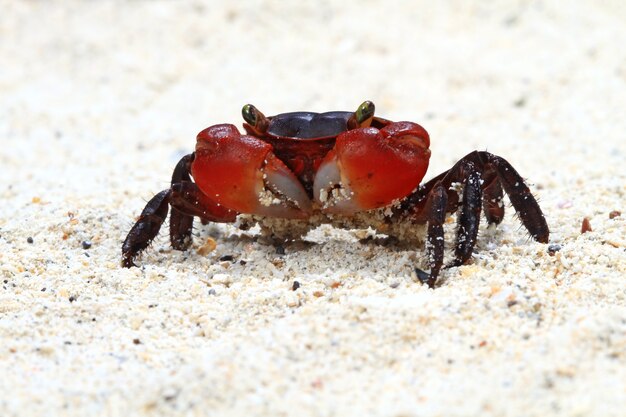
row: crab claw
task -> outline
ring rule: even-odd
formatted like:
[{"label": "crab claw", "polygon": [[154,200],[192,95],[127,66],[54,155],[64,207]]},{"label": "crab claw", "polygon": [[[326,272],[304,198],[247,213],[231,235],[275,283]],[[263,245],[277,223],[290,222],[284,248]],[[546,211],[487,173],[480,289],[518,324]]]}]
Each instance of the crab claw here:
[{"label": "crab claw", "polygon": [[325,212],[340,214],[351,214],[358,211],[383,207],[405,197],[417,188],[427,169],[430,155],[428,133],[419,125],[409,122],[397,122],[390,124],[379,130],[375,128],[359,128],[345,132],[338,136],[333,150],[327,154],[316,173],[313,189],[314,197]]},{"label": "crab claw", "polygon": [[223,124],[207,128],[198,134],[195,157],[191,169],[194,179],[203,193],[229,209],[242,213],[257,214],[274,217],[295,218],[305,218],[311,210],[311,202],[301,184],[288,167],[273,154],[271,145],[255,137],[240,134],[235,125]]}]

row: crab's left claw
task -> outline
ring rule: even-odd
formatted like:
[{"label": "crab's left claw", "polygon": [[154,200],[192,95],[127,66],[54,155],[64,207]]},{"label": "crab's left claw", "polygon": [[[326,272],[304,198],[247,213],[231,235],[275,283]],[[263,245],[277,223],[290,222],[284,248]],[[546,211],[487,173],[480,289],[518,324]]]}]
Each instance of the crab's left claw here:
[{"label": "crab's left claw", "polygon": [[408,195],[417,188],[427,169],[430,155],[428,134],[420,125],[410,122],[394,122],[379,130],[375,128],[359,128],[342,133],[337,139],[335,147],[323,160],[316,174],[314,182],[314,197],[326,212],[341,214],[351,214],[358,211],[384,207]]},{"label": "crab's left claw", "polygon": [[220,205],[240,213],[258,214],[266,216],[290,218],[306,218],[311,209],[311,203],[304,189],[296,177],[283,162],[274,155],[271,145],[253,136],[241,135],[235,126],[226,124],[212,126],[198,133],[195,158],[190,169],[195,181],[203,193]]}]

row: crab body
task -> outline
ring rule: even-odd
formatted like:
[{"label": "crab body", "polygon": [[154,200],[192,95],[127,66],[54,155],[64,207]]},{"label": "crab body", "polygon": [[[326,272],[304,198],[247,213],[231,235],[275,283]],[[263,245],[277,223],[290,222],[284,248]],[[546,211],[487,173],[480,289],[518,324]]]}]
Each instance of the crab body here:
[{"label": "crab body", "polygon": [[318,212],[346,215],[386,206],[405,197],[418,186],[426,171],[430,154],[428,133],[420,126],[410,122],[390,122],[381,118],[372,119],[370,123],[376,126],[349,128],[350,119],[355,113],[343,112],[318,113],[296,112],[265,118],[266,131],[259,131],[249,124],[243,125],[248,134],[242,135],[234,125],[225,124],[209,127],[198,134],[195,157],[191,165],[191,173],[201,191],[216,202],[239,213],[255,214],[272,217],[304,219]]},{"label": "crab body", "polygon": [[182,249],[189,247],[194,216],[205,222],[234,222],[240,214],[252,215],[253,219],[289,219],[295,225],[329,223],[343,227],[372,227],[384,231],[391,228],[406,230],[408,225],[427,225],[430,273],[416,269],[418,277],[433,287],[443,262],[443,223],[447,214],[458,211],[458,234],[453,265],[459,265],[469,260],[476,240],[481,213],[492,223],[498,224],[504,216],[503,193],[507,193],[523,224],[537,241],[548,242],[549,230],[541,210],[522,178],[506,160],[490,153],[475,151],[465,156],[450,169],[420,185],[428,167],[430,138],[425,129],[415,122],[394,122],[374,116],[374,104],[366,101],[354,112],[337,111],[324,113],[294,112],[267,117],[250,104],[243,107],[245,135],[232,124],[217,124],[198,133],[195,152],[182,158],[174,170],[171,187],[157,194],[149,201],[137,222],[128,235],[122,247],[123,266],[134,266],[134,258],[145,249],[157,234],[171,207],[170,237],[173,248]]}]

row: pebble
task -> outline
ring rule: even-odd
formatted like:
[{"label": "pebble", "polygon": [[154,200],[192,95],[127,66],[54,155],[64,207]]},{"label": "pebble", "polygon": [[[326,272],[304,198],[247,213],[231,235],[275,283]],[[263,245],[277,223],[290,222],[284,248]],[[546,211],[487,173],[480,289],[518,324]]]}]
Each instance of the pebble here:
[{"label": "pebble", "polygon": [[558,244],[552,244],[548,246],[548,253],[550,256],[554,256],[555,253],[561,250],[562,246]]}]

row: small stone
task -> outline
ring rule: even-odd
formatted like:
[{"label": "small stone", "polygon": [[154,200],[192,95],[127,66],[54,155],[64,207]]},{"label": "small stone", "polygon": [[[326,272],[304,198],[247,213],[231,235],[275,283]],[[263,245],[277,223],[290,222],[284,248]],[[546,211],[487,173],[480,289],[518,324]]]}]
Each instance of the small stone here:
[{"label": "small stone", "polygon": [[521,97],[519,98],[513,102],[513,105],[516,107],[520,108],[525,106],[526,102],[526,97]]},{"label": "small stone", "polygon": [[430,274],[418,268],[415,268],[415,270],[417,277],[422,283],[426,283],[430,278]]},{"label": "small stone", "polygon": [[137,345],[141,344],[141,343],[140,339],[136,338],[133,339],[133,344]]},{"label": "small stone", "polygon": [[278,245],[277,247],[276,245],[276,254],[280,255],[284,255],[285,253],[285,249],[282,245]]},{"label": "small stone", "polygon": [[92,243],[91,242],[87,240],[88,241],[83,241],[82,244],[82,248],[85,250],[90,249],[92,245]]},{"label": "small stone", "polygon": [[45,355],[52,355],[54,352],[54,348],[51,346],[42,346],[37,348],[36,347],[36,351],[40,354]]},{"label": "small stone", "polygon": [[292,286],[292,290],[295,291],[299,288],[300,288],[301,284],[297,281],[294,281]]},{"label": "small stone", "polygon": [[197,250],[197,253],[202,256],[204,256],[213,251],[217,246],[217,244],[215,240],[209,237],[204,245],[200,246]]},{"label": "small stone", "polygon": [[621,212],[617,210],[614,210],[609,213],[609,218],[611,219],[615,219],[613,218],[617,217],[621,216]]},{"label": "small stone", "polygon": [[222,273],[215,273],[212,278],[213,282],[220,284],[228,285],[228,284],[232,283],[233,279],[231,275]]},{"label": "small stone", "polygon": [[271,262],[275,267],[280,268],[284,267],[285,263],[285,261],[281,258],[275,258],[271,260]]},{"label": "small stone", "polygon": [[27,239],[27,243],[32,244],[34,241],[32,237],[28,237]]},{"label": "small stone", "polygon": [[225,255],[219,258],[220,261],[231,261],[231,263],[234,259],[235,258],[231,255]]},{"label": "small stone", "polygon": [[581,234],[585,234],[584,233],[593,231],[588,217],[585,217],[582,222],[581,229]]},{"label": "small stone", "polygon": [[548,253],[550,256],[554,256],[556,252],[560,251],[562,247],[561,245],[557,244],[552,244],[548,246]]}]

